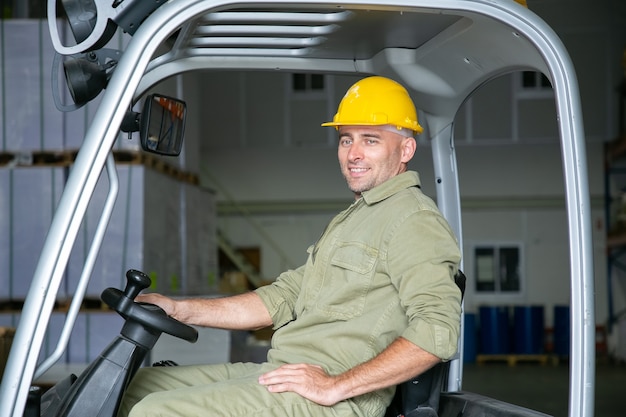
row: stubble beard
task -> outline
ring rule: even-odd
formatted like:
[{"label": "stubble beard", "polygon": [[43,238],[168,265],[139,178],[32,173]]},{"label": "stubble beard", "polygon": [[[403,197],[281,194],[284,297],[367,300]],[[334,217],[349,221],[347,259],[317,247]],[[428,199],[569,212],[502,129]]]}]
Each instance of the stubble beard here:
[{"label": "stubble beard", "polygon": [[370,179],[364,181],[356,180],[352,180],[349,175],[344,174],[349,190],[353,192],[356,196],[360,196],[362,192],[368,191],[375,186],[374,181]]}]

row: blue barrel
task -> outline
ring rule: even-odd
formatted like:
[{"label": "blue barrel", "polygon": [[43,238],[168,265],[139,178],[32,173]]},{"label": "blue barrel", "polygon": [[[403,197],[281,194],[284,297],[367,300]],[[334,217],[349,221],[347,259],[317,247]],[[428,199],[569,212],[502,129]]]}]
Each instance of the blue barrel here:
[{"label": "blue barrel", "polygon": [[510,335],[509,312],[508,307],[498,306],[481,306],[479,309],[480,331],[480,351],[484,354],[506,354],[510,353]]},{"label": "blue barrel", "polygon": [[554,307],[554,331],[553,335],[554,345],[554,354],[561,356],[568,356],[570,351],[570,310],[569,306],[563,305]]},{"label": "blue barrel", "polygon": [[519,354],[540,354],[544,352],[544,337],[545,333],[544,322],[544,306],[516,306],[514,309],[514,353]]},{"label": "blue barrel", "polygon": [[464,330],[463,353],[463,363],[476,363],[477,347],[477,337],[476,318],[476,314],[472,313],[464,313]]}]

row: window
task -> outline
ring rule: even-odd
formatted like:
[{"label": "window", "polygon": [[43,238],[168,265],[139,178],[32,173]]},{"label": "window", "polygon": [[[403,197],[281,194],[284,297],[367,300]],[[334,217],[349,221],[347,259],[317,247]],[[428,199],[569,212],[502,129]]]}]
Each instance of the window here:
[{"label": "window", "polygon": [[284,114],[286,123],[285,135],[288,146],[303,147],[323,147],[336,146],[336,134],[333,128],[324,130],[319,128],[321,121],[325,121],[336,111],[333,90],[333,76],[314,73],[292,73],[285,78],[286,86],[286,105]]},{"label": "window", "polygon": [[[42,19],[46,17],[46,2],[39,0],[9,0],[7,1],[0,2],[1,6],[0,6],[2,14],[0,18],[4,19],[17,18],[21,18]],[[57,9],[60,10],[60,5],[57,5]]]},{"label": "window", "polygon": [[303,93],[320,92],[324,92],[325,88],[325,80],[323,74],[307,74],[297,73],[292,75],[292,91],[295,93]]},{"label": "window", "polygon": [[514,78],[515,82],[515,96],[519,99],[530,99],[553,98],[554,92],[553,92],[550,80],[542,73],[533,71],[525,71],[516,73]]},{"label": "window", "polygon": [[476,293],[487,293],[510,294],[521,292],[520,262],[521,252],[519,245],[482,245],[474,248],[474,254]]},{"label": "window", "polygon": [[513,83],[513,98],[512,102],[514,115],[512,129],[513,141],[525,143],[557,143],[559,138],[554,92],[549,79],[542,73],[533,71],[514,72]]},{"label": "window", "polygon": [[523,71],[521,77],[521,87],[524,89],[535,89],[535,90],[552,89],[551,84],[549,80],[543,73],[528,71]]}]

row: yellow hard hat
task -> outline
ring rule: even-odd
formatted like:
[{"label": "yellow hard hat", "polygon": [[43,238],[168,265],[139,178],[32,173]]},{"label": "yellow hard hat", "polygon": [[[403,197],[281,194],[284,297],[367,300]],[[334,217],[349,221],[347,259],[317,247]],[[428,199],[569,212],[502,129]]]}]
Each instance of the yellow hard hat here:
[{"label": "yellow hard hat", "polygon": [[418,123],[416,110],[414,104],[407,91],[402,85],[390,79],[379,76],[372,76],[360,80],[353,85],[346,93],[339,105],[338,110],[332,122],[323,123],[322,126],[332,126],[337,127],[347,125],[365,125],[369,126],[386,125],[393,125],[399,130],[408,129],[418,134],[422,133],[423,129]]}]

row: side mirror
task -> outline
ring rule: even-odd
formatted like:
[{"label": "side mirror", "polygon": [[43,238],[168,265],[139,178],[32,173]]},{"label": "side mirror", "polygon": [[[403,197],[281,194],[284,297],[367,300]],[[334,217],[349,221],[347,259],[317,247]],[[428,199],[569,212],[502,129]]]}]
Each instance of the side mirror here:
[{"label": "side mirror", "polygon": [[186,113],[186,103],[181,100],[157,94],[151,94],[146,98],[140,120],[140,139],[143,150],[154,153],[170,156],[176,156],[180,154],[182,147]]}]

